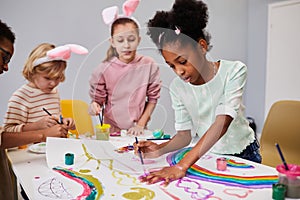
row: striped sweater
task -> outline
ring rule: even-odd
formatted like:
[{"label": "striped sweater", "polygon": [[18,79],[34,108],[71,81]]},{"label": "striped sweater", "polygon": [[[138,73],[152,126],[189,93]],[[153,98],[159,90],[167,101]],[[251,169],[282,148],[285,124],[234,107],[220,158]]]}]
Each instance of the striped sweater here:
[{"label": "striped sweater", "polygon": [[4,123],[4,127],[5,131],[10,132],[21,132],[23,127],[26,123],[30,123],[35,122],[41,119],[47,115],[42,108],[46,108],[51,114],[56,115],[60,115],[60,100],[58,91],[55,89],[50,93],[45,93],[38,89],[31,87],[27,85],[24,85],[16,91],[15,91],[9,101],[8,105],[8,109],[5,116]]}]

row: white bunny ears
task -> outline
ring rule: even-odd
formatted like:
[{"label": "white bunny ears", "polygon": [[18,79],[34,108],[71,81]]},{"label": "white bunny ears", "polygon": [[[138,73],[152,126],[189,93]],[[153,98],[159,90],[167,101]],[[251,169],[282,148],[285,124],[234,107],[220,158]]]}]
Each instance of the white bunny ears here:
[{"label": "white bunny ears", "polygon": [[122,9],[123,9],[123,14],[119,15],[119,10],[117,6],[108,7],[102,11],[102,17],[105,24],[110,25],[117,19],[120,18],[124,17],[125,18],[131,18],[129,17],[133,14],[137,7],[140,1],[141,0],[126,0],[128,1],[124,2]]},{"label": "white bunny ears", "polygon": [[59,60],[66,61],[70,58],[71,54],[71,52],[78,54],[87,54],[88,52],[88,51],[85,47],[75,44],[68,44],[66,45],[60,46],[50,50],[47,52],[46,56],[38,59],[33,63],[33,67],[35,67],[43,63]]}]

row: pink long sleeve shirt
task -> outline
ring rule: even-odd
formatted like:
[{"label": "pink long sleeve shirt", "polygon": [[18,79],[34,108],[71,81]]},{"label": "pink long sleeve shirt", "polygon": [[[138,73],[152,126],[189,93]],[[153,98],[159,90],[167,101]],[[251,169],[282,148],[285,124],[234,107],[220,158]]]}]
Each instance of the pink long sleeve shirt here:
[{"label": "pink long sleeve shirt", "polygon": [[136,123],[141,116],[145,108],[146,102],[156,103],[160,95],[161,83],[159,69],[152,58],[140,55],[136,55],[135,59],[128,64],[121,61],[116,57],[111,59],[110,61],[101,63],[93,72],[90,78],[90,90],[89,92],[91,99],[101,105],[105,104],[104,122],[120,129],[127,129],[133,126],[135,121]]}]

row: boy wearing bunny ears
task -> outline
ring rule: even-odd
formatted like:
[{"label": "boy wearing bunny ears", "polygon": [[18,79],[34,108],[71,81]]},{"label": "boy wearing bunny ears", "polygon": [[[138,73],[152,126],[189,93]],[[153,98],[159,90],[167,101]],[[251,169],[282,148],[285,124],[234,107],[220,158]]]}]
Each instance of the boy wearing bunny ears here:
[{"label": "boy wearing bunny ears", "polygon": [[[83,47],[74,44],[57,47],[51,44],[44,43],[37,46],[30,54],[25,64],[23,71],[23,75],[28,81],[28,83],[24,85],[15,92],[9,100],[8,107],[4,122],[4,129],[9,132],[32,131],[46,129],[55,125],[59,122],[63,125],[65,129],[75,129],[75,124],[73,118],[64,118],[61,122],[59,118],[60,114],[60,99],[57,87],[59,83],[65,81],[65,75],[64,73],[67,66],[67,60],[70,58],[71,52],[79,54],[85,54],[89,52]],[[45,108],[49,113],[44,112]],[[66,137],[66,135],[62,135],[61,137]]]},{"label": "boy wearing bunny ears", "polygon": [[[6,149],[28,144],[41,142],[45,142],[47,137],[65,137],[67,134],[67,127],[68,126],[64,125],[57,124],[52,127],[40,130],[15,132],[10,132],[4,131],[3,127],[0,126],[0,186],[0,199],[11,200],[18,199],[17,190],[17,186],[15,176],[12,170],[11,165],[6,153]],[[7,25],[0,20],[0,73],[1,75],[4,71],[8,71],[8,65],[13,54],[14,50],[15,35]],[[54,53],[59,55],[55,56],[46,60],[56,59],[63,54],[58,52],[63,52],[64,58],[59,59],[66,59],[69,55],[68,51],[64,51],[55,51]],[[72,45],[67,48],[75,48],[74,52],[78,49]],[[85,49],[80,49],[80,52],[86,53]]]}]

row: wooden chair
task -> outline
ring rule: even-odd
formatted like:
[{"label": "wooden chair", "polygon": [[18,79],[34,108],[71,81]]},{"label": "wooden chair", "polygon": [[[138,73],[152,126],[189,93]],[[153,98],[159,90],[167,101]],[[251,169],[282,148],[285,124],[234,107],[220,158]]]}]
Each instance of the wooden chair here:
[{"label": "wooden chair", "polygon": [[278,152],[276,148],[275,143],[279,144],[283,154],[287,163],[300,165],[300,101],[288,100],[283,100],[274,103],[271,107],[263,127],[262,134],[260,139],[262,159],[262,163],[270,166],[275,167],[279,164],[282,164],[282,162]]},{"label": "wooden chair", "polygon": [[70,130],[71,134],[76,134],[77,138],[80,134],[84,134],[89,133],[94,136],[94,129],[92,119],[90,115],[88,113],[88,104],[81,100],[77,100],[65,99],[60,101],[61,105],[62,116],[65,117],[69,117],[74,119],[76,126],[76,130]]}]

